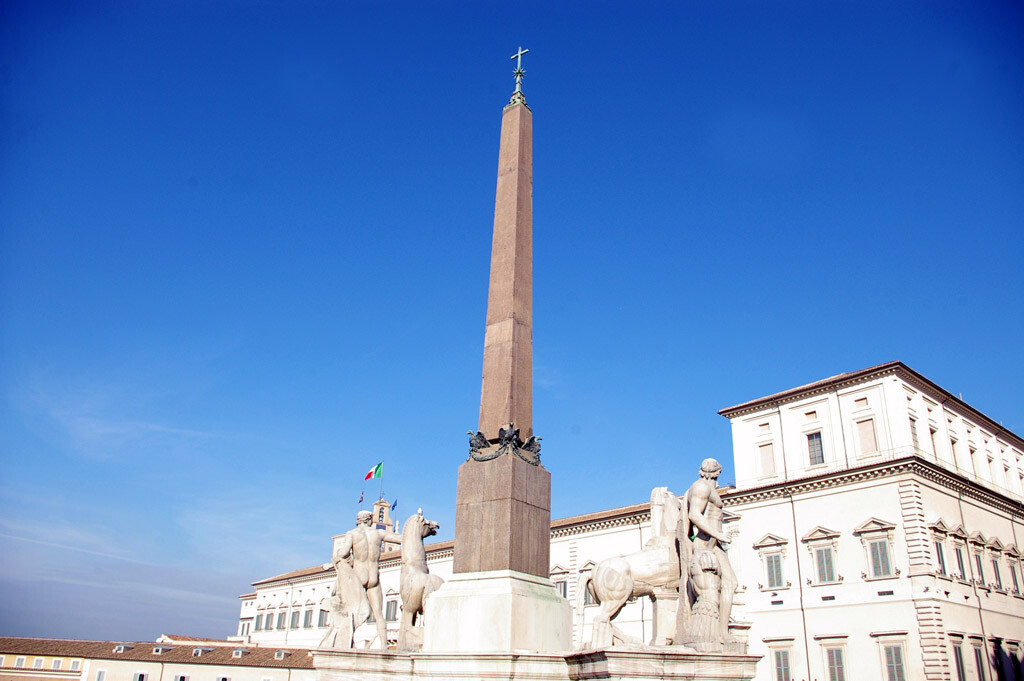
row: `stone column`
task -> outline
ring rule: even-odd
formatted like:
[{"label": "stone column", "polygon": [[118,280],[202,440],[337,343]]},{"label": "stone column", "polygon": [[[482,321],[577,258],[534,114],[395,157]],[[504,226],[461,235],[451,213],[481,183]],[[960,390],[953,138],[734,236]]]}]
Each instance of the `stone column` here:
[{"label": "stone column", "polygon": [[[427,599],[424,650],[470,652],[530,650],[559,651],[571,649],[571,607],[549,580],[550,526],[550,472],[530,463],[509,447],[503,454],[487,461],[468,460],[458,468],[453,577]],[[532,113],[519,91],[503,110],[496,194],[488,304],[485,333],[479,429],[497,451],[499,428],[518,427],[522,444],[533,435],[532,410]]]}]

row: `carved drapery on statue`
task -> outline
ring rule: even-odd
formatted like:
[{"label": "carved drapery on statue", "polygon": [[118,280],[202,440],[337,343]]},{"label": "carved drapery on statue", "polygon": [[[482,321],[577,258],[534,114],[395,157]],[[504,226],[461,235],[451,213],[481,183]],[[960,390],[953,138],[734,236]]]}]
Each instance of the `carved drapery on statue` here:
[{"label": "carved drapery on statue", "polygon": [[466,431],[470,435],[469,446],[469,458],[478,461],[488,461],[499,457],[507,453],[511,453],[530,464],[535,466],[540,465],[541,437],[531,436],[524,442],[519,436],[521,431],[510,422],[508,428],[499,428],[498,438],[492,442],[481,432]]}]

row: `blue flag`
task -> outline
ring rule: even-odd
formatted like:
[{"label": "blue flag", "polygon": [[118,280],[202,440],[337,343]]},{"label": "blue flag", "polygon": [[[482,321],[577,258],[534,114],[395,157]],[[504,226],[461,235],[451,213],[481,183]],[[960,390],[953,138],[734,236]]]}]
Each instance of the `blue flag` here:
[{"label": "blue flag", "polygon": [[392,511],[394,511],[397,507],[397,499],[391,504],[390,509]]}]

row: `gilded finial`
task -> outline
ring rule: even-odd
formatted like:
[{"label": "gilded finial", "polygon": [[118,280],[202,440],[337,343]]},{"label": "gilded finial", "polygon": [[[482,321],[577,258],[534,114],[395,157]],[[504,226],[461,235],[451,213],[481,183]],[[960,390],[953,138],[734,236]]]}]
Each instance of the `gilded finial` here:
[{"label": "gilded finial", "polygon": [[522,80],[525,72],[522,68],[522,56],[530,51],[520,46],[516,54],[513,55],[509,58],[517,61],[517,65],[513,72],[514,74],[516,86],[509,103],[510,105],[519,103],[526,104],[525,97],[522,92]]}]

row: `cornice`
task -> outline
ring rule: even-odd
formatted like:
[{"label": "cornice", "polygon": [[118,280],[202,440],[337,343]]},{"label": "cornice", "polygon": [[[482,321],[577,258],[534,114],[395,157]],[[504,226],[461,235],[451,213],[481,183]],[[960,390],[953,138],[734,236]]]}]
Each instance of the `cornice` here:
[{"label": "cornice", "polygon": [[828,393],[847,387],[896,373],[899,368],[906,366],[897,361],[862,370],[839,375],[777,393],[745,403],[719,410],[719,414],[729,419],[761,411],[788,403],[802,400],[816,395]]},{"label": "cornice", "polygon": [[912,474],[939,485],[955,493],[991,506],[1015,518],[1024,519],[1024,504],[1011,499],[979,485],[959,475],[914,455],[909,455],[901,459],[866,465],[858,468],[826,473],[817,476],[796,481],[774,483],[756,488],[735,491],[722,498],[727,508],[754,502],[785,498],[821,490],[831,489],[862,482],[908,474]]},{"label": "cornice", "polygon": [[642,524],[651,520],[650,510],[643,510],[624,514],[614,517],[577,523],[552,529],[550,534],[552,539],[606,529]]},{"label": "cornice", "polygon": [[822,394],[831,392],[891,375],[898,375],[903,381],[922,392],[927,394],[942,406],[950,402],[964,416],[975,422],[996,437],[1001,437],[1019,448],[1024,448],[1024,438],[1011,431],[921,374],[899,361],[894,361],[852,372],[842,374],[719,410],[719,414],[730,419],[762,411]]}]

